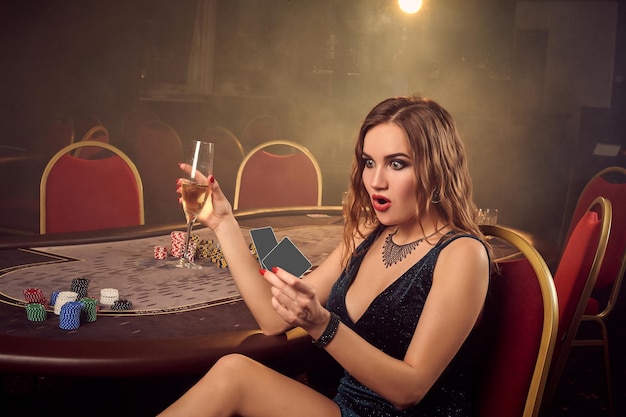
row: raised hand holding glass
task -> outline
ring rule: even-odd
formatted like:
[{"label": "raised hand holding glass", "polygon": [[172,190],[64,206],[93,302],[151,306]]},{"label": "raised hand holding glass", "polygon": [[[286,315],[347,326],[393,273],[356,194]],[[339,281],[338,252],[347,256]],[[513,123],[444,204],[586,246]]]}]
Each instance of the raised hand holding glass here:
[{"label": "raised hand holding glass", "polygon": [[191,144],[189,155],[186,162],[185,170],[185,177],[182,184],[182,203],[187,221],[187,231],[183,255],[177,266],[188,268],[201,268],[201,266],[196,264],[192,261],[193,255],[190,250],[190,239],[194,221],[195,222],[205,203],[211,196],[209,185],[209,177],[213,174],[214,144],[205,142],[193,140]]}]

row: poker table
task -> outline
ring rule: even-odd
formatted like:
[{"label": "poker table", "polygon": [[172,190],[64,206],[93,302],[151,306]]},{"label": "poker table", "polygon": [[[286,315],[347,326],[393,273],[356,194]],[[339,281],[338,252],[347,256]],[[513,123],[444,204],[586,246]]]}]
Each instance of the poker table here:
[{"label": "poker table", "polygon": [[[184,224],[155,227],[135,227],[97,232],[28,236],[0,240],[0,373],[102,377],[141,377],[196,374],[205,372],[222,355],[238,352],[267,363],[289,356],[303,357],[315,350],[309,337],[301,328],[279,336],[266,336],[262,334],[236,288],[227,267],[215,259],[196,259],[203,269],[195,270],[176,268],[176,258],[155,259],[154,246],[172,246],[171,231],[185,231]],[[341,206],[292,208],[237,213],[244,237],[250,242],[248,230],[255,227],[273,226],[278,239],[288,236],[316,267],[340,242],[342,229]],[[73,278],[89,279],[88,296],[98,298],[102,288],[117,288],[120,298],[130,301],[132,309],[120,311],[101,304],[95,322],[81,322],[77,329],[65,330],[59,327],[59,316],[49,306],[45,321],[27,320],[23,291],[27,288],[39,288],[48,299],[54,291],[69,291]],[[209,228],[196,228],[192,233],[201,243],[216,242]]]},{"label": "poker table", "polygon": [[[273,363],[289,358],[306,361],[315,357],[316,350],[304,330],[296,328],[281,336],[266,336],[262,334],[236,288],[226,266],[210,259],[196,260],[204,267],[199,270],[175,268],[175,258],[155,259],[154,246],[171,246],[171,232],[185,230],[184,224],[156,227],[136,227],[97,232],[28,236],[0,240],[0,373],[101,377],[141,377],[200,374],[209,369],[222,355],[239,352],[262,362]],[[290,208],[275,210],[238,212],[237,216],[244,236],[250,243],[249,228],[273,226],[278,239],[288,236],[316,267],[340,241],[343,225],[340,206]],[[88,296],[98,298],[102,288],[117,288],[120,297],[132,302],[132,310],[114,311],[110,306],[101,305],[95,322],[83,322],[74,330],[60,329],[59,317],[49,307],[45,321],[27,320],[23,290],[38,287],[49,298],[54,291],[68,291],[74,278],[89,279]],[[212,232],[205,228],[195,228],[193,234],[202,242],[216,242]],[[514,256],[509,249],[492,240],[497,256]],[[542,244],[531,236],[526,236],[534,245]]]}]

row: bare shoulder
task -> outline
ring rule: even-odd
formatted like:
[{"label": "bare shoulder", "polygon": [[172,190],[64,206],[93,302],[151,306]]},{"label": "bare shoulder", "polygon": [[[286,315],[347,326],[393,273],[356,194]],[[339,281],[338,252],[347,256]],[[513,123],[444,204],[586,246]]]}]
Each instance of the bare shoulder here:
[{"label": "bare shoulder", "polygon": [[460,236],[449,243],[446,248],[443,249],[441,253],[442,255],[447,254],[451,254],[470,255],[473,253],[477,254],[482,253],[486,254],[486,250],[485,246],[481,241],[476,238],[468,236]]},{"label": "bare shoulder", "polygon": [[489,258],[486,247],[480,240],[467,236],[462,236],[452,241],[441,251],[438,262],[438,266],[445,266],[445,270],[457,270],[467,268],[479,268],[484,267],[488,269],[489,263]]}]

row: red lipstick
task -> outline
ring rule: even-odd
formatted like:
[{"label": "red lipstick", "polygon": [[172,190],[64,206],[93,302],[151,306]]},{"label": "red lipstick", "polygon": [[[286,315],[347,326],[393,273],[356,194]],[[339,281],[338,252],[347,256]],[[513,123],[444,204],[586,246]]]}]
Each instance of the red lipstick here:
[{"label": "red lipstick", "polygon": [[391,204],[391,201],[387,198],[381,195],[374,194],[371,197],[373,208],[377,211],[382,212],[386,211],[390,208]]}]

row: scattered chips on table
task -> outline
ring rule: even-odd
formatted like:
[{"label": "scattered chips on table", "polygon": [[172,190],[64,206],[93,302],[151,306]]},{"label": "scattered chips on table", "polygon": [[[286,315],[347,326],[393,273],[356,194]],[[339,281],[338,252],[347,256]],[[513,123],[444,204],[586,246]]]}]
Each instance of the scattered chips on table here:
[{"label": "scattered chips on table", "polygon": [[119,299],[114,302],[114,303],[111,308],[112,310],[119,311],[131,310],[132,308],[132,303],[130,300],[124,299]]}]

